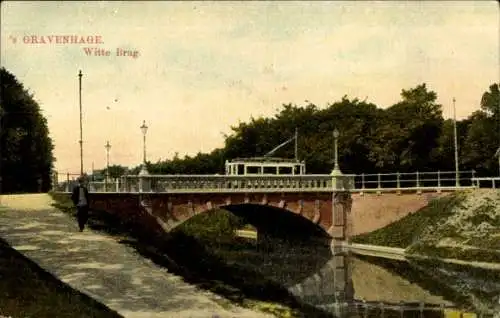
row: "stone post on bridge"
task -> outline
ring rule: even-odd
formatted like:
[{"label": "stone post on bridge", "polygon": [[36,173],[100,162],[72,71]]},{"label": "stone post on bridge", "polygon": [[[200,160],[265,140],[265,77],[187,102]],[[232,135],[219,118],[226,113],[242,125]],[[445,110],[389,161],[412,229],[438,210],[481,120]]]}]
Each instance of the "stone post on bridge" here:
[{"label": "stone post on bridge", "polygon": [[352,278],[352,270],[349,258],[351,252],[343,246],[349,244],[352,233],[352,219],[351,215],[352,199],[350,190],[354,187],[354,176],[344,175],[341,171],[338,164],[338,158],[337,141],[339,133],[336,129],[333,134],[334,138],[335,166],[331,173],[332,181],[332,223],[328,232],[332,237],[332,245],[334,274],[335,294],[335,302],[338,306],[335,310],[338,316],[343,316],[342,312],[349,307],[346,305],[352,301],[354,293]]},{"label": "stone post on bridge", "polygon": [[147,177],[150,175],[146,169],[142,169],[139,173],[138,175],[139,177],[139,185],[138,183],[139,188],[139,192],[151,192],[151,179]]},{"label": "stone post on bridge", "polygon": [[351,214],[352,200],[350,190],[352,188],[353,184],[352,176],[344,175],[339,168],[338,159],[337,141],[339,134],[336,129],[333,134],[334,136],[334,141],[335,163],[334,168],[330,174],[332,178],[332,223],[328,233],[332,236],[334,248],[341,246],[345,243],[349,243],[352,230],[352,219]]}]

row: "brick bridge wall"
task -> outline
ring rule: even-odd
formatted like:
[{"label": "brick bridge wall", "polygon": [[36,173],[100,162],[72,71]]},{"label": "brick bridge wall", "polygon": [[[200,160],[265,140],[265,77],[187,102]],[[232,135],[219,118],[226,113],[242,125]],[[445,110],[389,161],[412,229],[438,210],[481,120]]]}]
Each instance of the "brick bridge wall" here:
[{"label": "brick bridge wall", "polygon": [[379,195],[375,194],[366,194],[361,195],[356,193],[352,193],[353,204],[351,214],[353,226],[352,235],[356,235],[371,232],[384,227],[406,216],[415,212],[428,205],[431,200],[451,194],[451,192],[444,192],[440,193],[434,192],[425,192],[420,194],[414,193],[404,193],[400,194],[394,193],[383,193]]},{"label": "brick bridge wall", "polygon": [[118,193],[90,193],[90,203],[92,208],[106,211],[113,214],[137,221],[138,215],[129,215],[133,211],[144,216],[153,217],[167,231],[195,215],[216,208],[221,208],[232,205],[251,204],[266,205],[284,209],[301,216],[318,225],[333,236],[339,238],[343,238],[345,225],[343,213],[348,210],[339,206],[343,205],[341,198],[347,197],[337,193],[336,207],[337,211],[333,227],[332,224],[332,193],[258,193],[246,194],[222,193],[200,194],[144,194]]},{"label": "brick bridge wall", "polygon": [[147,227],[155,227],[157,231],[159,224],[163,230],[168,231],[197,214],[213,209],[231,205],[248,204],[259,204],[282,208],[299,215],[317,224],[335,238],[345,239],[345,235],[350,236],[373,231],[400,219],[409,214],[415,212],[428,204],[430,200],[437,197],[447,195],[447,193],[399,194],[394,193],[372,194],[352,194],[350,202],[347,194],[337,193],[335,201],[335,215],[332,227],[332,193],[257,193],[247,194],[221,193],[199,194],[164,194],[112,193],[90,193],[91,208],[102,210]]}]

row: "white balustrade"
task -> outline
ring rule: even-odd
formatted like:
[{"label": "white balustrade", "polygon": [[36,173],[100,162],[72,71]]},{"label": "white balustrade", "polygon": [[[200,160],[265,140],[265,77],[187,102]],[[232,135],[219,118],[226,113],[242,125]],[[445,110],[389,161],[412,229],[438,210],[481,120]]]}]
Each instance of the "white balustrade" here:
[{"label": "white balustrade", "polygon": [[[199,193],[208,192],[271,192],[290,191],[294,192],[311,191],[309,192],[319,191],[332,192],[332,176],[328,175],[274,176],[230,176],[208,175],[154,175],[140,176],[132,175],[122,177],[122,182],[121,191],[128,192],[135,192],[141,181],[149,182],[152,192],[195,192]],[[336,178],[344,181],[338,182],[340,188],[354,184],[354,175],[344,175]],[[105,190],[99,183],[91,183],[91,191],[97,192],[101,192]]]},{"label": "white balustrade", "polygon": [[[133,175],[122,176],[119,180],[112,182],[89,182],[89,192],[138,192],[181,193],[252,192],[332,192],[334,186],[339,190],[343,189],[354,192],[388,192],[415,191],[419,193],[424,190],[438,192],[447,190],[452,191],[467,188],[476,188],[483,187],[500,188],[500,177],[480,178],[474,176],[474,171],[459,171],[460,187],[455,185],[456,171],[439,171],[435,172],[389,173],[333,176],[324,174],[296,175],[248,175],[244,176],[232,175],[147,175],[143,176]],[[73,184],[65,182],[54,188],[67,193],[73,188]]]}]

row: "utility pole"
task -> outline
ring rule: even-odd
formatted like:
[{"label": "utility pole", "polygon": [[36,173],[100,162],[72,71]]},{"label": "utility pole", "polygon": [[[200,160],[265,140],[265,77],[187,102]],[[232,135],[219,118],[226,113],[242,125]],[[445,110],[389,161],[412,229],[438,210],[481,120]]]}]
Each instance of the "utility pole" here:
[{"label": "utility pole", "polygon": [[107,141],[105,145],[106,153],[107,151],[106,160],[106,182],[109,178],[109,152],[111,148],[111,144],[110,146],[109,141]]},{"label": "utility pole", "polygon": [[498,107],[498,116],[497,114],[498,124],[499,139],[498,142],[498,149],[496,154],[498,158],[498,167],[499,171],[498,172],[500,178],[500,102],[499,100]]},{"label": "utility pole", "polygon": [[454,145],[455,165],[455,186],[458,187],[460,186],[459,172],[458,149],[457,132],[456,113],[456,107],[455,103],[456,101],[454,97],[453,98],[453,108],[454,114],[453,112],[454,120]]},{"label": "utility pole", "polygon": [[139,174],[142,175],[147,175],[148,173],[146,166],[146,136],[148,128],[144,119],[141,127],[140,128],[143,134],[143,164],[141,170]]},{"label": "utility pole", "polygon": [[295,160],[298,160],[298,128],[296,128],[295,131]]},{"label": "utility pole", "polygon": [[78,75],[79,79],[79,101],[80,121],[80,141],[79,139],[80,147],[80,175],[83,176],[83,146],[82,117],[82,95],[81,97],[82,84],[81,79],[82,81],[82,71],[80,70]]}]

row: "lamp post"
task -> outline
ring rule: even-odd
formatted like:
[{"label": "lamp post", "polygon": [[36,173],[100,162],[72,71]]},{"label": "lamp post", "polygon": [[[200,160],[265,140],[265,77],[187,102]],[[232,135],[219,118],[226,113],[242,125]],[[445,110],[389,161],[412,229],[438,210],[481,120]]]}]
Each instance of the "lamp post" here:
[{"label": "lamp post", "polygon": [[106,183],[108,182],[109,176],[109,153],[111,146],[109,143],[109,141],[107,141],[105,145],[105,148],[107,152],[106,163]]},{"label": "lamp post", "polygon": [[456,109],[455,104],[456,100],[453,96],[453,102],[454,130],[454,145],[455,165],[455,186],[458,187],[460,186],[459,169],[458,149],[457,132],[456,113]]},{"label": "lamp post", "polygon": [[80,127],[80,138],[79,142],[80,146],[80,175],[83,176],[83,141],[82,122],[82,99],[81,95],[82,85],[81,79],[82,81],[82,72],[80,69],[78,74],[79,80],[79,103],[80,121],[79,119]]},{"label": "lamp post", "polygon": [[148,128],[148,127],[145,122],[145,120],[143,120],[143,123],[141,127],[140,128],[143,134],[143,164],[140,173],[141,175],[148,174],[148,172],[146,166],[146,136]]},{"label": "lamp post", "polygon": [[499,176],[500,178],[500,145],[495,154],[496,157],[497,155],[498,160]]},{"label": "lamp post", "polygon": [[334,167],[333,172],[336,172],[337,174],[341,174],[338,162],[338,143],[339,131],[336,129],[335,128],[333,132],[334,142],[334,157],[335,155],[334,162]]}]

